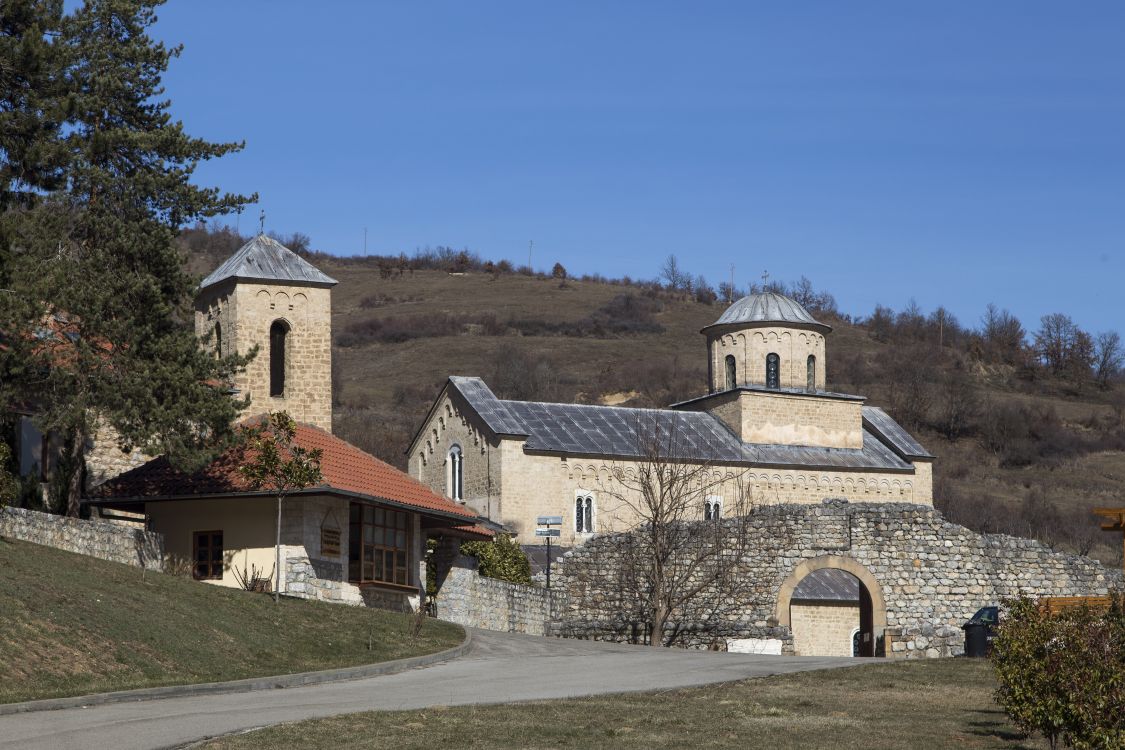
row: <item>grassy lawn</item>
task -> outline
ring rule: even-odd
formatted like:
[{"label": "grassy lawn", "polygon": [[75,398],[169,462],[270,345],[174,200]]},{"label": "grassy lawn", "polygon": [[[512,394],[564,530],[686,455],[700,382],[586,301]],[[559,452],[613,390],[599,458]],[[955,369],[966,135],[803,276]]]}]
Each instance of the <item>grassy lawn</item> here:
[{"label": "grassy lawn", "polygon": [[647,694],[633,694],[499,706],[436,708],[419,711],[357,714],[280,726],[214,741],[204,746],[212,750],[242,750],[288,747],[335,749],[341,747],[376,748],[572,748],[605,747],[650,750],[661,748],[769,748],[773,750],[816,748],[849,749],[1040,748],[1047,745],[1022,739],[990,697],[995,685],[989,664],[964,658],[893,664],[873,664],[846,670],[815,672],[750,680],[740,683]]},{"label": "grassy lawn", "polygon": [[275,606],[271,598],[161,574],[143,573],[138,569],[28,543],[0,540],[0,703],[153,686],[227,680],[371,663],[438,651],[460,643],[464,634],[459,626],[428,620],[418,638],[410,636],[410,616],[363,608],[290,600]]}]

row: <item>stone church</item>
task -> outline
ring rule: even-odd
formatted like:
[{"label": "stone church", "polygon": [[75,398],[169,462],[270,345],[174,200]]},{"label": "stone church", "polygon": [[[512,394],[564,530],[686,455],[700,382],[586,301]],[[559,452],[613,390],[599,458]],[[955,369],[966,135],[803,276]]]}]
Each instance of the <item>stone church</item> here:
[{"label": "stone church", "polygon": [[409,472],[431,488],[513,531],[522,545],[534,544],[538,516],[562,516],[561,546],[581,544],[600,532],[626,530],[638,521],[618,476],[651,457],[652,432],[671,436],[665,458],[711,469],[715,478],[699,502],[699,519],[717,517],[741,495],[748,494],[754,507],[781,504],[818,504],[827,498],[841,498],[853,503],[902,503],[932,506],[932,465],[934,457],[884,411],[866,404],[862,396],[833,392],[827,388],[827,337],[832,331],[791,298],[773,292],[742,297],[701,332],[706,341],[709,381],[706,395],[658,409],[499,400],[479,377],[450,376],[408,449]]}]

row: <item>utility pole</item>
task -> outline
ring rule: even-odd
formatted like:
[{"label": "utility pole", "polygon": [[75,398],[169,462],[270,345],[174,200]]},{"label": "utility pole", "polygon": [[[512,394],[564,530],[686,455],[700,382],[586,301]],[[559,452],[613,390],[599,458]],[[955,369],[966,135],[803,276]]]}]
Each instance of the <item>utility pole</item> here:
[{"label": "utility pole", "polygon": [[364,251],[364,256],[366,257],[368,253],[367,246],[367,242],[368,230],[366,226],[364,228],[364,243],[363,247]]},{"label": "utility pole", "polygon": [[532,270],[532,256],[533,240],[529,240],[529,248],[528,263],[528,267],[529,271]]},{"label": "utility pole", "polygon": [[735,281],[735,265],[731,263],[730,270],[730,285],[728,291],[728,305],[733,304],[733,297]]}]

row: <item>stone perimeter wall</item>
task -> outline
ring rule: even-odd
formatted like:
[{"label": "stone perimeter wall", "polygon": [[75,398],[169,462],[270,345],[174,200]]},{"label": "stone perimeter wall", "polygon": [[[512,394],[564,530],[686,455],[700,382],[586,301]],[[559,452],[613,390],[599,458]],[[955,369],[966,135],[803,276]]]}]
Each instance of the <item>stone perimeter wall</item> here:
[{"label": "stone perimeter wall", "polygon": [[454,559],[441,584],[435,603],[436,617],[462,625],[497,631],[522,633],[541,636],[548,634],[548,623],[556,616],[552,609],[556,599],[546,589],[530,585],[521,585],[482,576],[477,571],[477,562],[475,558],[460,556]]},{"label": "stone perimeter wall", "polygon": [[104,521],[79,519],[12,507],[0,507],[0,536],[34,543],[84,555],[152,570],[162,570],[164,561],[164,540],[162,534]]},{"label": "stone perimeter wall", "polygon": [[[761,509],[752,516],[752,552],[740,561],[747,582],[744,602],[707,622],[686,623],[688,646],[703,647],[739,639],[780,639],[786,654],[794,653],[792,630],[778,618],[788,619],[788,601],[778,602],[792,592],[793,575],[798,565],[836,567],[859,564],[871,575],[885,604],[886,626],[874,634],[890,643],[890,656],[901,658],[949,656],[964,652],[961,626],[978,608],[1023,593],[1039,596],[1101,595],[1123,585],[1121,571],[1108,569],[1089,558],[1054,552],[1037,541],[1001,535],[981,535],[944,520],[936,509],[910,504],[853,504],[831,499],[820,506],[780,505]],[[550,631],[561,636],[624,641],[636,636],[636,626],[621,615],[619,566],[615,565],[615,549],[621,548],[621,534],[607,534],[569,552],[561,560],[555,581],[567,599]]]}]

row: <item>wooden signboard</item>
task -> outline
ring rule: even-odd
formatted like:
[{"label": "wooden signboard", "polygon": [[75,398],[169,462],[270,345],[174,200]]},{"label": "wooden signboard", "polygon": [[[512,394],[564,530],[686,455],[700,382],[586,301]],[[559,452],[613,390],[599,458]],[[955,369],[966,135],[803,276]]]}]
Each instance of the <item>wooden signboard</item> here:
[{"label": "wooden signboard", "polygon": [[320,547],[322,556],[335,555],[339,555],[341,551],[341,533],[339,529],[326,527],[322,527]]}]

